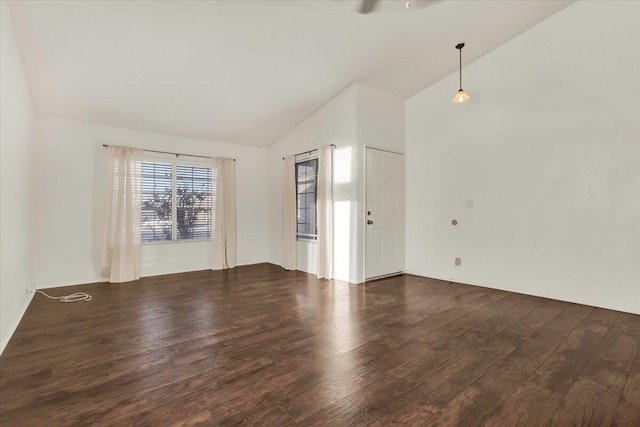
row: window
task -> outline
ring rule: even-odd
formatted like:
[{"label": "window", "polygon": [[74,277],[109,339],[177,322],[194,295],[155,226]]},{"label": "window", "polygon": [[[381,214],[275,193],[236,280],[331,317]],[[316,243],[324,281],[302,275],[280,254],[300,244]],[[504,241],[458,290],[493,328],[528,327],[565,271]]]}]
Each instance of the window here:
[{"label": "window", "polygon": [[212,199],[211,178],[211,168],[179,164],[148,162],[143,162],[142,194],[142,243],[169,241],[177,241],[211,239],[211,203]]},{"label": "window", "polygon": [[296,163],[295,171],[296,175],[297,213],[297,238],[302,239],[313,240],[317,239],[317,226],[316,222],[317,214],[316,206],[317,196],[317,182],[318,158]]}]

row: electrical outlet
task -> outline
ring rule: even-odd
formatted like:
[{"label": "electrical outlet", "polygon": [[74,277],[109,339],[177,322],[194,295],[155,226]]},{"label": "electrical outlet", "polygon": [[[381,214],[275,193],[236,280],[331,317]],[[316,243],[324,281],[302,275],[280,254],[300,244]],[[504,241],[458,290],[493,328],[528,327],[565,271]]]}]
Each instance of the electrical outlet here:
[{"label": "electrical outlet", "polygon": [[456,257],[455,260],[455,266],[460,266],[461,264],[461,258]]},{"label": "electrical outlet", "polygon": [[465,207],[468,208],[473,208],[474,206],[474,201],[472,200],[467,200],[465,203]]}]

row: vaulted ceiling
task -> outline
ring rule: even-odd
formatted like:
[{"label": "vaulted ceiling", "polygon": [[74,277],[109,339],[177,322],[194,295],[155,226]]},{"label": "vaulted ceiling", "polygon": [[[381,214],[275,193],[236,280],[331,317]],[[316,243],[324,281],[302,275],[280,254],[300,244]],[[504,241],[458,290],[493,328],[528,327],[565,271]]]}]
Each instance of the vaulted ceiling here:
[{"label": "vaulted ceiling", "polygon": [[84,1],[10,2],[11,12],[36,109],[41,114],[211,140],[267,147],[349,84],[358,80],[406,99],[458,69],[456,42],[465,41],[464,60],[467,64],[572,3],[564,0],[552,1],[416,1],[407,12],[403,1],[384,1],[376,12],[366,15],[357,13],[359,2],[331,0],[309,1]]}]

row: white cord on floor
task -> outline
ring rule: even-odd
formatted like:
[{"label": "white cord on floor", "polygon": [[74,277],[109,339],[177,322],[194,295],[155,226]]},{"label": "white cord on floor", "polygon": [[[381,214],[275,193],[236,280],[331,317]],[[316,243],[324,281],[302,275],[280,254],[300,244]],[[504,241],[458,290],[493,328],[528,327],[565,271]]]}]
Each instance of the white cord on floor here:
[{"label": "white cord on floor", "polygon": [[51,296],[39,290],[35,291],[51,299],[58,300],[63,303],[83,301],[88,301],[92,300],[92,296],[83,292],[78,292],[70,295],[57,297]]}]

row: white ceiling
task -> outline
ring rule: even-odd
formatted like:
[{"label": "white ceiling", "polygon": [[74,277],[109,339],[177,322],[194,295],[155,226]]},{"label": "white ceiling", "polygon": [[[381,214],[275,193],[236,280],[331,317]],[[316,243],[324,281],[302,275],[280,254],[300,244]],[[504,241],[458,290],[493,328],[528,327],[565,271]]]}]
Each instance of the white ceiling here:
[{"label": "white ceiling", "polygon": [[374,13],[365,16],[356,12],[360,2],[330,0],[314,1],[158,1],[12,2],[10,7],[37,113],[157,132],[256,146],[269,146],[350,83],[358,80],[407,99],[457,69],[458,57],[454,45],[464,40],[463,61],[468,64],[571,3],[563,0],[553,1],[426,1],[405,12],[403,0],[386,2]]}]

